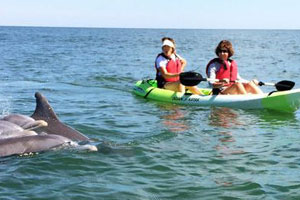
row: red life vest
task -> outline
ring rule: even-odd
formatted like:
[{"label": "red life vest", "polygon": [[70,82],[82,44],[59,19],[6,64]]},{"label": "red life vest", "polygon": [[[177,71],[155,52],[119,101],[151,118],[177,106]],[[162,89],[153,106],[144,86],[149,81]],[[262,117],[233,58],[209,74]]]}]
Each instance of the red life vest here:
[{"label": "red life vest", "polygon": [[[207,77],[208,75],[208,69],[211,64],[215,62],[217,62],[221,64],[220,68],[216,73],[216,79],[229,79],[231,83],[230,83],[224,86],[229,86],[233,84],[237,79],[237,77],[238,71],[236,62],[233,60],[224,61],[218,58],[216,58],[212,60],[207,64],[206,71]],[[231,63],[231,65],[229,65],[228,61],[232,62]]]},{"label": "red life vest", "polygon": [[[182,71],[181,66],[181,62],[178,56],[175,53],[176,60],[175,58],[175,62],[174,60],[167,57],[162,53],[158,55],[157,58],[160,56],[162,56],[168,60],[168,62],[166,66],[166,68],[167,72],[172,73],[181,73]],[[179,75],[178,77],[166,78],[163,79],[167,82],[174,82],[179,81]],[[158,77],[158,67],[156,66],[157,74]],[[155,61],[155,66],[156,64],[156,62]]]}]

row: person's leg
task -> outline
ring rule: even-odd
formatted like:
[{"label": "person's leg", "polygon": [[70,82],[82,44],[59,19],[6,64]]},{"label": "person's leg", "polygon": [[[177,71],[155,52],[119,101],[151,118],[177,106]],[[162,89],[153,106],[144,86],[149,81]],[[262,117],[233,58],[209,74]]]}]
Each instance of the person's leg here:
[{"label": "person's leg", "polygon": [[184,93],[185,91],[185,86],[181,84],[179,83],[181,82],[167,82],[164,86],[165,89],[174,91]]},{"label": "person's leg", "polygon": [[244,87],[247,92],[247,93],[258,94],[263,94],[262,90],[257,86],[253,80],[248,83],[244,83]]},{"label": "person's leg", "polygon": [[186,86],[186,88],[190,90],[193,94],[200,95],[204,95],[197,86]]},{"label": "person's leg", "polygon": [[225,94],[230,94],[234,95],[235,94],[247,94],[247,91],[245,89],[243,84],[241,83],[236,83],[232,85],[221,91],[223,92],[220,93]]}]

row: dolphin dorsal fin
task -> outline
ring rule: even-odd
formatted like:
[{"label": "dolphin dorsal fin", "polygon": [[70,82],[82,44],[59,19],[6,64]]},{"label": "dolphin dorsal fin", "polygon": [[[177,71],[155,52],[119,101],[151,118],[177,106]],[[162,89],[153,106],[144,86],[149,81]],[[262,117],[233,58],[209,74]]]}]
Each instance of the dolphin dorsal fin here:
[{"label": "dolphin dorsal fin", "polygon": [[35,119],[50,119],[59,121],[59,120],[53,109],[50,105],[47,100],[41,93],[37,92],[35,93],[36,103],[36,108],[32,116],[31,117]]}]

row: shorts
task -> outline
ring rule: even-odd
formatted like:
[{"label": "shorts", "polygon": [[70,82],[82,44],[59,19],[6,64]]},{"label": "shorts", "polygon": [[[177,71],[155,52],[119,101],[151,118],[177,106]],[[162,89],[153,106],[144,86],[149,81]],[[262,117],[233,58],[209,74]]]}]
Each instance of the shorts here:
[{"label": "shorts", "polygon": [[164,78],[160,76],[156,76],[157,84],[158,88],[164,88],[164,86],[166,83],[165,79]]},{"label": "shorts", "polygon": [[225,88],[226,90],[226,87],[223,87],[219,88],[213,88],[212,91],[212,95],[215,95],[222,94],[222,92]]}]

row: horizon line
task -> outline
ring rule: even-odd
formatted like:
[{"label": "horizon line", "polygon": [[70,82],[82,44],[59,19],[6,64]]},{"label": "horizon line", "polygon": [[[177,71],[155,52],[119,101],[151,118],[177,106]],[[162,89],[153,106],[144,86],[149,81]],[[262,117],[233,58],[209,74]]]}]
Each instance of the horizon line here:
[{"label": "horizon line", "polygon": [[25,27],[32,28],[77,28],[96,29],[158,29],[177,30],[296,30],[300,30],[300,28],[174,28],[168,27],[164,28],[158,27],[108,27],[102,26],[104,27],[84,26],[58,26],[38,25],[1,25],[0,23],[0,27],[22,27],[27,28]]}]

